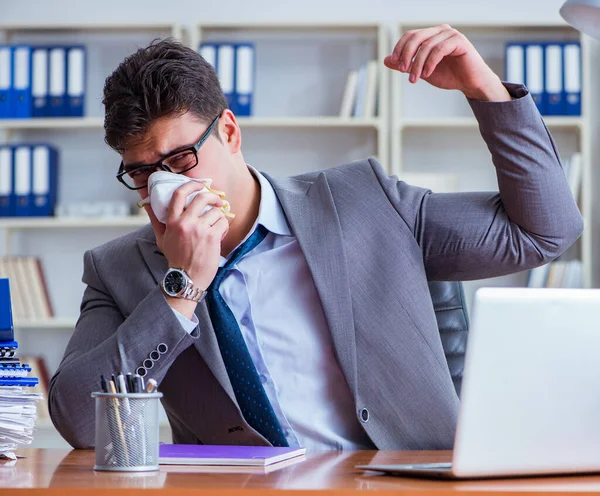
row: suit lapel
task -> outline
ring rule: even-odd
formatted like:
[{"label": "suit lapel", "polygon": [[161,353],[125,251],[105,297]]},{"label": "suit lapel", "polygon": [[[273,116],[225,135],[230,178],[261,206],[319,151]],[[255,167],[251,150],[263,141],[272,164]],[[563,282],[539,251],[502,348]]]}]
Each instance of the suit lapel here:
[{"label": "suit lapel", "polygon": [[351,296],[345,251],[342,241],[342,232],[339,218],[325,174],[321,173],[314,183],[291,178],[281,181],[274,180],[265,174],[272,185],[286,215],[287,219],[304,255],[313,278],[332,336],[339,362],[355,399],[357,391],[356,368],[356,344]]},{"label": "suit lapel", "polygon": [[[235,404],[237,403],[219,348],[217,340],[207,308],[205,300],[197,305],[195,312],[199,322],[199,326],[198,339],[194,341],[194,345],[213,374]],[[161,281],[168,268],[168,264],[166,259],[159,250],[154,239],[147,239],[139,238],[137,241],[138,246],[148,268],[157,284]]]}]

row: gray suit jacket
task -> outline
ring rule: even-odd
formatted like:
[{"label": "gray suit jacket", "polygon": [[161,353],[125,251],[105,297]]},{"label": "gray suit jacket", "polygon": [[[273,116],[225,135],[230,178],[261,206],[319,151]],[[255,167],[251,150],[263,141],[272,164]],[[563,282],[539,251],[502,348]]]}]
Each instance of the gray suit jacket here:
[{"label": "gray suit jacket", "polygon": [[[499,193],[435,194],[387,176],[375,160],[367,160],[282,180],[269,178],[307,261],[333,338],[336,354],[355,401],[355,413],[375,446],[380,449],[447,449],[453,444],[458,402],[445,360],[426,280],[463,280],[492,277],[531,268],[556,258],[581,235],[582,220],[571,194],[552,139],[524,87],[506,85],[517,100],[504,103],[470,102],[497,169]],[[148,373],[159,382],[176,443],[236,444],[269,444],[243,420],[222,360],[205,303],[199,304],[196,311],[200,324],[191,336],[185,332],[157,286],[168,267],[158,248],[150,225],[86,253],[83,280],[87,285],[81,306],[81,314],[62,361],[50,384],[49,403],[52,420],[65,439],[75,447],[91,447],[94,443],[94,404],[90,394],[99,388],[99,374],[134,371],[159,343],[167,343],[169,350]],[[369,410],[368,421],[362,421],[362,409]]]}]

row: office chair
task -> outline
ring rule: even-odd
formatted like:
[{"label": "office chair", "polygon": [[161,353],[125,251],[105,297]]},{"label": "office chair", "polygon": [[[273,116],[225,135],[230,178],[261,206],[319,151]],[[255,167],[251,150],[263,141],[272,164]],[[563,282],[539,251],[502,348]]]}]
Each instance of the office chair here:
[{"label": "office chair", "polygon": [[433,303],[435,313],[444,351],[456,392],[460,396],[468,334],[469,322],[462,282],[447,282],[429,281],[429,288]]}]

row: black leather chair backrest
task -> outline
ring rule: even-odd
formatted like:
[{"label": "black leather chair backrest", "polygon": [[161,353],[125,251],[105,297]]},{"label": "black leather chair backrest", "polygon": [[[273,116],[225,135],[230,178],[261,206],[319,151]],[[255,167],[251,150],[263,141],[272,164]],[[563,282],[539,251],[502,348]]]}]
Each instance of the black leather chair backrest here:
[{"label": "black leather chair backrest", "polygon": [[460,396],[468,334],[469,321],[463,287],[461,282],[435,282],[429,281],[429,287],[444,351],[454,385],[458,395]]}]

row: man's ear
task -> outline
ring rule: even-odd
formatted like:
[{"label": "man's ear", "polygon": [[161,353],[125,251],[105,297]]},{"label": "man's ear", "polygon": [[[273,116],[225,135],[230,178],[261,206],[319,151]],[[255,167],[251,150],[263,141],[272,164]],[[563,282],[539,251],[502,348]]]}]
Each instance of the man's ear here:
[{"label": "man's ear", "polygon": [[227,108],[220,117],[218,125],[219,135],[224,145],[229,149],[232,154],[235,154],[239,152],[241,148],[241,132],[236,120],[235,115]]}]

